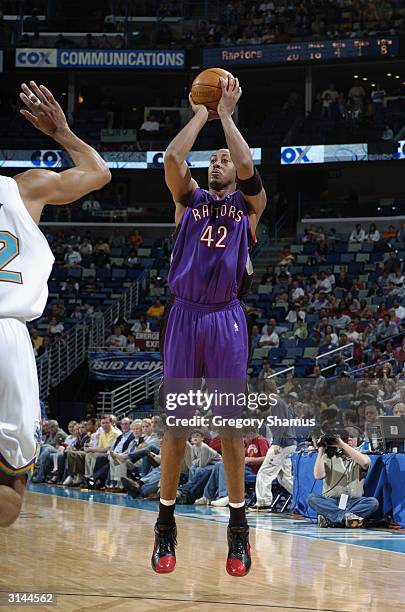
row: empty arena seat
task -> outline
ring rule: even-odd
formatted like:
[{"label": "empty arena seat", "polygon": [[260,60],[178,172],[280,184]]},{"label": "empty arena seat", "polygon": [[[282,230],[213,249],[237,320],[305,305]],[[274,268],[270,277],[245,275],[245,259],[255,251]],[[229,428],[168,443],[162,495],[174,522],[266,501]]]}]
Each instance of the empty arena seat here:
[{"label": "empty arena seat", "polygon": [[110,279],[111,277],[111,269],[107,268],[97,268],[96,271],[96,279],[99,280],[106,279]]},{"label": "empty arena seat", "polygon": [[70,276],[75,279],[81,279],[82,277],[82,268],[70,268],[68,274],[68,276]]},{"label": "empty arena seat", "polygon": [[125,280],[127,276],[127,270],[124,268],[113,268],[111,278],[114,280]]},{"label": "empty arena seat", "polygon": [[286,357],[289,358],[295,358],[302,357],[304,349],[301,347],[297,347],[293,348],[287,348]]}]

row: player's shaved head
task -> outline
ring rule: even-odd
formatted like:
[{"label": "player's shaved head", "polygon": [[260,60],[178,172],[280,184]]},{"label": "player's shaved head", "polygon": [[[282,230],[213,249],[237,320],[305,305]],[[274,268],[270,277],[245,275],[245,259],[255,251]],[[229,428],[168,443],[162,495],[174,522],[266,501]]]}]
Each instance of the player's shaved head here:
[{"label": "player's shaved head", "polygon": [[208,182],[210,191],[218,192],[226,192],[230,193],[236,189],[236,169],[231,158],[229,149],[222,148],[212,152],[210,159],[210,164],[208,170]]},{"label": "player's shaved head", "polygon": [[212,155],[222,156],[221,155],[223,154],[227,154],[231,158],[229,149],[225,148],[222,148],[215,151],[214,151]]}]

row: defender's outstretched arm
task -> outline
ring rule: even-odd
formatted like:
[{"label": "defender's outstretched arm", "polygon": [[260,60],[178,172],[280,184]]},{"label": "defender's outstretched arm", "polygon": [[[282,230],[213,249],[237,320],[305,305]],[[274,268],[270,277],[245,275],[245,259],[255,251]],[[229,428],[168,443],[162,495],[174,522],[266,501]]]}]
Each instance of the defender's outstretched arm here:
[{"label": "defender's outstretched arm", "polygon": [[40,169],[33,169],[21,174],[16,177],[21,196],[35,220],[39,222],[43,207],[47,204],[61,205],[73,202],[92,191],[100,189],[111,180],[111,174],[105,162],[95,150],[76,136],[70,129],[62,109],[49,90],[43,85],[39,86],[32,80],[29,88],[26,84],[22,84],[22,91],[19,96],[27,108],[20,111],[23,116],[37,129],[50,136],[68,152],[76,167],[58,173],[50,170]]}]

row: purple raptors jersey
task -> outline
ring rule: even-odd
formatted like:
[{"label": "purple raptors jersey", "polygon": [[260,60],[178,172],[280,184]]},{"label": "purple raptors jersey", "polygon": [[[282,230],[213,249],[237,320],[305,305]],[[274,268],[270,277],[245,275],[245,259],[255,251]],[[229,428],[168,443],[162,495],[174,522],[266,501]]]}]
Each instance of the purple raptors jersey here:
[{"label": "purple raptors jersey", "polygon": [[241,191],[237,190],[220,199],[203,189],[196,189],[176,231],[168,282],[172,294],[183,299],[203,304],[215,304],[228,302],[239,297],[243,291],[245,275],[253,272],[249,256],[250,236],[249,220],[246,205]]}]

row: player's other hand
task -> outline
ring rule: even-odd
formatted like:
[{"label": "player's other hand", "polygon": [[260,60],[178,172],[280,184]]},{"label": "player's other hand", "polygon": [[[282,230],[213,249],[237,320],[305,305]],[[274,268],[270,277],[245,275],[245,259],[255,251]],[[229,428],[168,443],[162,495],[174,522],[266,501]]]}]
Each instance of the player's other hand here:
[{"label": "player's other hand", "polygon": [[200,104],[195,104],[192,99],[191,92],[189,95],[189,101],[193,111],[196,115],[199,112],[204,114],[205,116],[206,121],[210,121],[214,120],[219,119],[219,116],[217,112],[213,110],[209,109],[204,105]]},{"label": "player's other hand", "polygon": [[43,85],[38,86],[34,81],[30,81],[29,88],[24,82],[21,86],[20,98],[27,108],[19,110],[20,112],[34,127],[46,134],[53,137],[59,132],[69,129],[65,115],[62,109],[49,90]]},{"label": "player's other hand", "polygon": [[206,116],[207,121],[208,119],[208,110],[206,106],[202,104],[197,104],[193,101],[192,96],[190,91],[189,97],[189,101],[194,114],[200,113],[204,113]]},{"label": "player's other hand", "polygon": [[222,90],[222,96],[219,102],[218,107],[218,114],[220,118],[224,116],[231,116],[242,94],[242,90],[240,86],[237,78],[232,78],[230,75],[228,78],[220,77],[220,79]]}]

